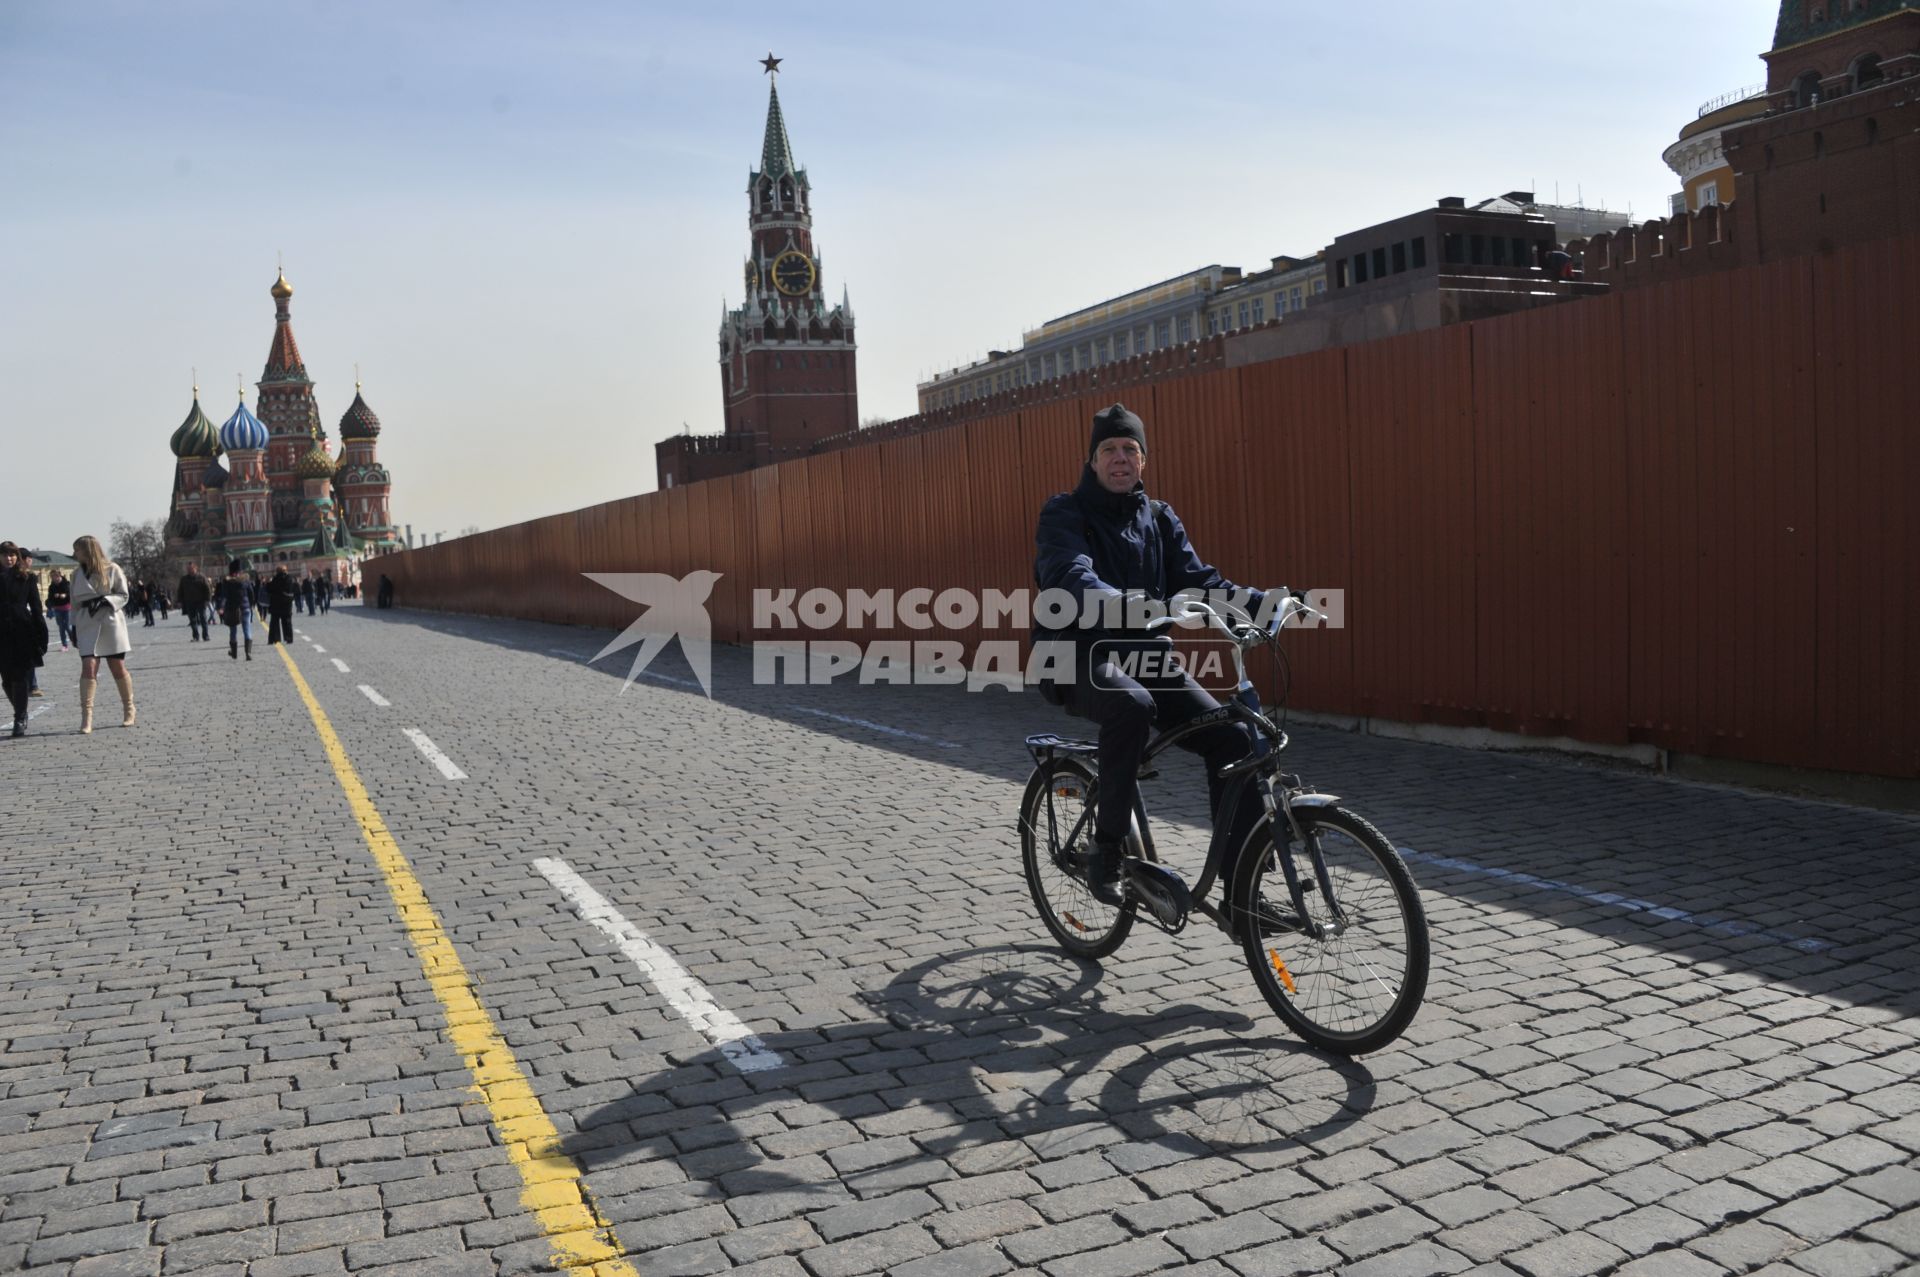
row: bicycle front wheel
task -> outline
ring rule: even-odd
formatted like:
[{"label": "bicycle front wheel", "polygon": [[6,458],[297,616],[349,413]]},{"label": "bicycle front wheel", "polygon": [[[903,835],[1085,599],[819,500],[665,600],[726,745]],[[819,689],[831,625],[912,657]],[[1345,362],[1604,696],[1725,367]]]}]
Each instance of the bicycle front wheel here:
[{"label": "bicycle front wheel", "polygon": [[1096,900],[1085,884],[1083,863],[1093,839],[1097,781],[1094,770],[1074,757],[1051,758],[1034,772],[1021,803],[1020,830],[1025,875],[1036,907],[1050,933],[1068,953],[1084,959],[1098,959],[1115,951],[1128,936],[1137,912],[1133,902],[1117,908]]},{"label": "bicycle front wheel", "polygon": [[[1412,1020],[1424,996],[1430,959],[1429,933],[1416,886],[1393,845],[1365,819],[1345,809],[1302,807],[1294,812],[1308,843],[1318,847],[1337,909],[1330,908],[1315,871],[1310,848],[1291,843],[1275,846],[1271,821],[1251,834],[1239,857],[1233,897],[1239,933],[1257,986],[1280,1017],[1307,1043],[1333,1053],[1352,1055],[1378,1050],[1398,1037]],[[1280,856],[1290,856],[1303,885],[1304,919],[1293,906]]]}]

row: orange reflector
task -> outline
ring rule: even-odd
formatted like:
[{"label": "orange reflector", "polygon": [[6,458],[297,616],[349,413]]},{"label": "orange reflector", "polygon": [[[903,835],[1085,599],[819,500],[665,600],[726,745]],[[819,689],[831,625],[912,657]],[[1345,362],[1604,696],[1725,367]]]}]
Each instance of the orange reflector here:
[{"label": "orange reflector", "polygon": [[1074,798],[1079,796],[1079,790],[1069,787],[1055,789],[1056,796],[1066,798]]},{"label": "orange reflector", "polygon": [[1274,950],[1270,950],[1270,960],[1279,977],[1289,994],[1296,993],[1294,982],[1284,962]]},{"label": "orange reflector", "polygon": [[1089,930],[1087,926],[1070,913],[1062,913],[1063,920],[1078,931],[1085,932]]}]

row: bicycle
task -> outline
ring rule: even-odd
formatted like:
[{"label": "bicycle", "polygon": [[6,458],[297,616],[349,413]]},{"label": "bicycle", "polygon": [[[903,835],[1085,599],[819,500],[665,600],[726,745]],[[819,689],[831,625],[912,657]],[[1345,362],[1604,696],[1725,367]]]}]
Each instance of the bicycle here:
[{"label": "bicycle", "polygon": [[[1098,744],[1045,732],[1025,738],[1036,765],[1022,797],[1019,824],[1025,875],[1042,920],[1063,950],[1085,959],[1102,959],[1120,948],[1141,912],[1169,935],[1177,935],[1196,911],[1240,939],[1256,985],[1280,1018],[1307,1043],[1332,1053],[1353,1055],[1381,1049],[1408,1028],[1424,996],[1430,957],[1430,937],[1416,885],[1391,842],[1336,795],[1319,793],[1279,766],[1289,739],[1276,713],[1264,710],[1246,672],[1246,652],[1267,644],[1280,664],[1279,634],[1292,617],[1325,618],[1293,595],[1277,590],[1282,601],[1264,628],[1232,606],[1183,598],[1148,628],[1154,634],[1182,622],[1201,622],[1227,637],[1239,686],[1222,707],[1158,735],[1146,747],[1139,774],[1151,777],[1155,757],[1194,732],[1229,719],[1254,729],[1256,746],[1248,756],[1219,770],[1224,786],[1203,869],[1193,886],[1158,860],[1143,799],[1136,797],[1122,868],[1122,904],[1112,907],[1093,898],[1085,882],[1098,790]],[[1234,882],[1224,883],[1218,906],[1207,899],[1220,874],[1240,802],[1260,802],[1265,810],[1234,858]]]}]

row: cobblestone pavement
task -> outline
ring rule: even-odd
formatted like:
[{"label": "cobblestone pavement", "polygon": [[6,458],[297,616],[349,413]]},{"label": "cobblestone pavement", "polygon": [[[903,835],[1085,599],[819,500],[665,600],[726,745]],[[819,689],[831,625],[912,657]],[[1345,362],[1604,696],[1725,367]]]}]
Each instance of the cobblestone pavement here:
[{"label": "cobblestone pavement", "polygon": [[[607,636],[571,628],[347,608],[299,625],[293,655],[617,1239],[644,1274],[1232,1274],[1856,1274],[1911,1270],[1920,1259],[1920,969],[1914,961],[1920,823],[1909,817],[1737,792],[1568,762],[1299,730],[1296,764],[1414,852],[1437,943],[1427,1004],[1405,1039],[1352,1063],[1303,1049],[1260,1001],[1234,947],[1204,924],[1172,939],[1142,928],[1103,968],[1072,963],[1048,945],[1020,878],[1014,823],[1027,731],[1065,727],[1038,699],[944,688],[753,687],[744,652],[716,653],[716,698],[581,665]],[[94,1274],[518,1273],[548,1269],[555,1253],[285,667],[263,644],[250,664],[188,641],[179,620],[135,633],[139,726],[77,735],[74,658],[55,654],[42,680],[52,706],[4,753],[10,798],[0,878],[0,1271]],[[561,859],[761,1037],[785,1068],[738,1070],[531,863]],[[1197,773],[1182,761],[1147,790],[1182,850],[1198,839]],[[405,730],[423,732],[466,777],[441,773]]]}]

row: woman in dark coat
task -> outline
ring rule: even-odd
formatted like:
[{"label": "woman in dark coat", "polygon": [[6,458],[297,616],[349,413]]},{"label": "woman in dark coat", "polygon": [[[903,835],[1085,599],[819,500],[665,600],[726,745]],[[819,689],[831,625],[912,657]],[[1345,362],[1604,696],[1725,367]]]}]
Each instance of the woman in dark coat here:
[{"label": "woman in dark coat", "polygon": [[0,681],[13,712],[12,737],[26,735],[27,705],[33,670],[42,665],[47,646],[47,633],[37,577],[22,569],[19,547],[10,541],[0,543]]}]

